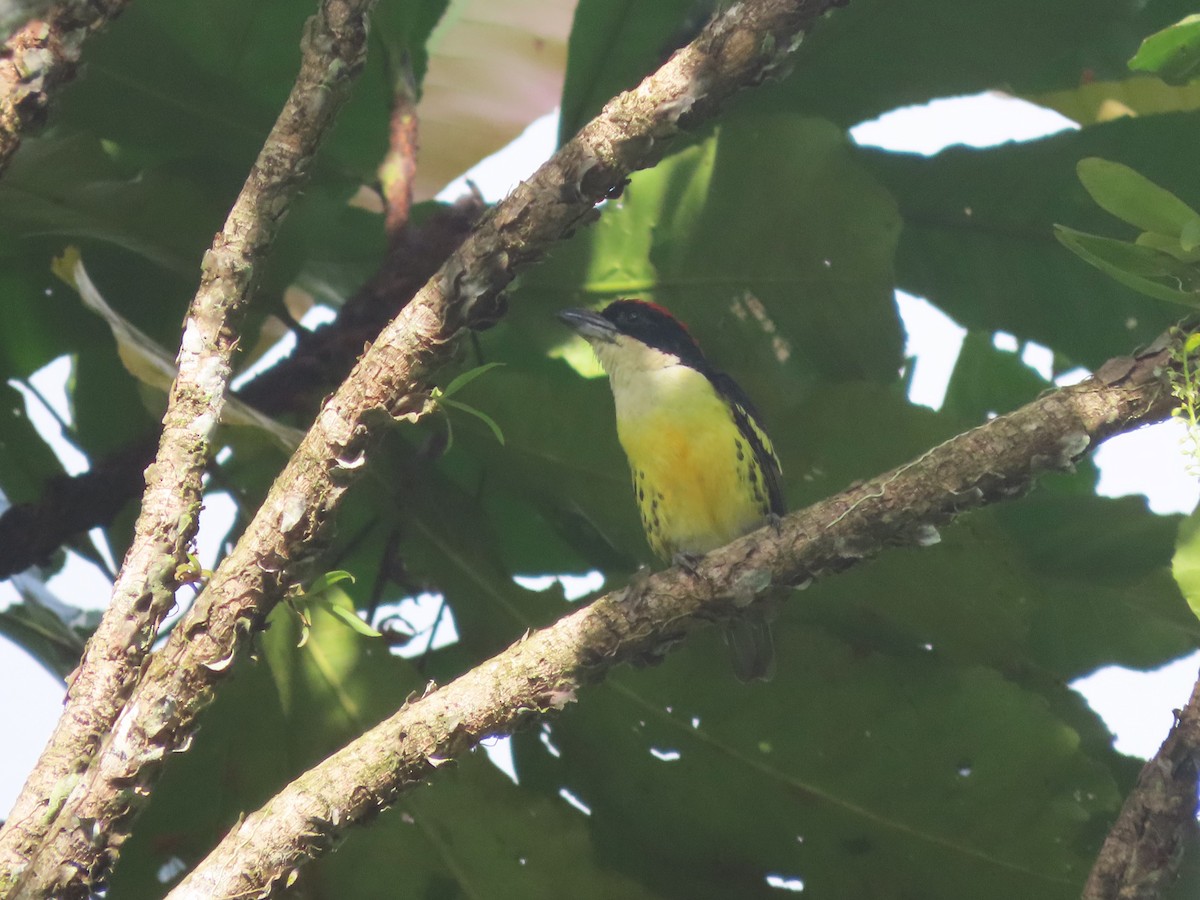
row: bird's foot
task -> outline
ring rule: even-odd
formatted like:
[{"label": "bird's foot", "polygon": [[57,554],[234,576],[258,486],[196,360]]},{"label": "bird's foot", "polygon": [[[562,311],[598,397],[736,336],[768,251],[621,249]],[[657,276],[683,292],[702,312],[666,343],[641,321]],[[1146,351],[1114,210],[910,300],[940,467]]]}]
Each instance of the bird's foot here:
[{"label": "bird's foot", "polygon": [[703,559],[703,555],[683,552],[677,552],[672,555],[672,564],[678,566],[694,578],[699,578],[699,565]]},{"label": "bird's foot", "polygon": [[625,590],[625,598],[629,600],[639,600],[645,593],[647,584],[652,574],[652,570],[648,566],[642,565],[629,577]]}]

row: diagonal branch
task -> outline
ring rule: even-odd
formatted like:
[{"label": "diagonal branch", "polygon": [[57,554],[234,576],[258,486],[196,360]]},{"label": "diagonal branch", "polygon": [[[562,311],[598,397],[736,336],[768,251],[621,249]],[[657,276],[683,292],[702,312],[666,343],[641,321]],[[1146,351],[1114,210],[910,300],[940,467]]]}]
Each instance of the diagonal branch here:
[{"label": "diagonal branch", "polygon": [[707,556],[695,574],[676,567],[604,597],[525,638],[449,684],[403,706],[396,714],[314,767],[241,822],[169,896],[170,900],[203,900],[211,897],[262,896],[299,866],[329,850],[344,827],[364,823],[446,763],[490,736],[508,732],[575,699],[580,689],[603,678],[616,664],[660,657],[696,624],[735,617],[773,585],[806,585],[814,578],[840,573],[890,546],[931,543],[937,528],[968,509],[1020,496],[1043,471],[1067,468],[1104,437],[1167,417],[1174,401],[1164,375],[1170,351],[1161,348],[1135,360],[1118,360],[1100,370],[1113,372],[1058,391],[936,447],[910,463],[783,519],[777,528],[765,528]]},{"label": "diagonal branch", "polygon": [[[110,605],[70,683],[66,708],[0,836],[0,888],[12,888],[30,874],[35,884],[41,876],[31,864],[54,823],[55,803],[67,800],[135,685],[160,623],[172,606],[198,519],[209,436],[221,416],[240,316],[252,293],[254,271],[272,242],[292,196],[301,185],[318,146],[365,58],[366,14],[374,0],[326,0],[305,28],[301,69],[295,85],[225,223],[202,262],[200,286],[184,321],[183,335],[157,455],[146,474],[146,487],[133,541],[116,580]],[[75,873],[86,879],[95,860]]]},{"label": "diagonal branch", "polygon": [[1147,762],[1106,838],[1083,891],[1082,900],[1156,900],[1164,894],[1175,878],[1188,839],[1196,834],[1197,791],[1200,766],[1200,684],[1198,680],[1186,705],[1176,712],[1176,721],[1167,738],[1153,758]]},{"label": "diagonal branch", "polygon": [[388,414],[419,415],[428,404],[422,379],[450,356],[455,340],[469,329],[488,326],[504,313],[503,291],[518,267],[536,259],[555,241],[596,215],[595,204],[620,192],[630,171],[654,164],[683,127],[709,118],[737,90],[758,83],[781,67],[807,27],[837,0],[744,0],[715,18],[702,33],[635,89],[617,97],[565,147],[486,216],[474,233],[384,331],[321,412],[248,528],[161,652],[155,654],[92,764],[58,810],[47,836],[32,862],[29,895],[50,893],[67,898],[82,897],[112,862],[153,785],[166,755],[184,746],[203,707],[245,643],[285,590],[297,561],[320,550],[320,532],[362,463],[371,425]]},{"label": "diagonal branch", "polygon": [[46,116],[53,91],[72,78],[86,37],[106,24],[123,10],[130,0],[62,0],[46,11],[43,17],[34,18],[7,38],[0,54],[0,174],[4,171],[20,144],[24,133],[41,125]]}]

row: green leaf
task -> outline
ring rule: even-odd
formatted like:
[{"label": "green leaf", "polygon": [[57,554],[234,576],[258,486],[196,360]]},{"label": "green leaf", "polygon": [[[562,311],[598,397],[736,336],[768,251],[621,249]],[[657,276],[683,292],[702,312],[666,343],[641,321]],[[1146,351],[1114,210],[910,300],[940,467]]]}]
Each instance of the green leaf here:
[{"label": "green leaf", "polygon": [[1190,222],[1194,227],[1199,215],[1179,198],[1123,164],[1094,157],[1081,159],[1077,166],[1079,179],[1089,193],[1100,206],[1117,217],[1143,230],[1179,237]]},{"label": "green leaf", "polygon": [[334,585],[344,581],[354,583],[356,579],[352,573],[342,570],[333,570],[320,575],[308,585],[304,593],[305,597],[314,597],[324,592]]},{"label": "green leaf", "polygon": [[1184,251],[1191,254],[1200,248],[1200,217],[1194,217],[1186,222],[1180,234],[1180,243]]},{"label": "green leaf", "polygon": [[450,407],[460,410],[474,416],[484,422],[489,428],[496,439],[501,445],[505,445],[505,439],[502,431],[499,426],[492,418],[482,411],[466,404],[457,401],[451,400],[443,396],[439,401]]},{"label": "green leaf", "polygon": [[[740,108],[803,110],[847,128],[899,107],[996,89],[1026,93],[1078,87],[1083,71],[1096,80],[1128,76],[1127,61],[1138,41],[1163,22],[1162,18],[1194,9],[1194,2],[1171,0],[1150,4],[1123,0],[1057,0],[1051,17],[1043,0],[1017,0],[999,5],[981,0],[857,0],[823,18],[794,53],[793,74],[780,84],[765,84],[733,101]],[[713,8],[728,5],[707,0],[660,0],[650,3],[580,0],[572,33],[562,108],[561,137],[569,137],[617,91],[629,89],[698,31]]]},{"label": "green leaf", "polygon": [[1193,14],[1144,39],[1136,54],[1129,62],[1130,69],[1156,74],[1169,84],[1183,84],[1195,77],[1200,70],[1200,15]]},{"label": "green leaf", "polygon": [[[875,647],[860,630],[847,639],[812,628],[775,631],[783,671],[771,694],[787,698],[794,715],[770,716],[771,698],[710,677],[720,642],[704,641],[705,654],[675,654],[658,671],[619,675],[549,726],[545,735],[560,757],[550,757],[534,733],[515,738],[522,780],[550,793],[563,785],[592,808],[592,829],[625,871],[671,898],[777,897],[763,882],[766,872],[802,877],[806,891],[821,897],[968,897],[991,900],[1025,897],[1055,900],[1077,897],[1092,856],[1082,839],[1092,821],[1103,821],[1120,806],[1120,792],[1107,773],[1080,749],[1080,734],[1057,717],[1044,700],[988,669],[944,664],[914,646],[908,654]],[[718,838],[706,819],[719,808],[725,825]],[[690,678],[706,687],[682,697],[678,687]],[[889,766],[878,766],[879,753],[887,753]]]},{"label": "green leaf", "polygon": [[1002,352],[994,347],[992,335],[970,330],[965,338],[958,355],[941,409],[943,413],[960,418],[967,422],[984,422],[990,414],[1016,408],[1031,401],[1052,386],[1039,374],[1023,362],[1019,353]]},{"label": "green leaf", "polygon": [[713,0],[657,0],[653,3],[615,2],[608,0],[580,0],[577,5],[569,40],[569,50],[562,96],[559,130],[559,145],[563,144],[599,111],[601,105],[618,92],[632,88],[676,49],[689,41],[718,6]]},{"label": "green leaf", "polygon": [[1152,232],[1144,232],[1137,237],[1134,243],[1139,246],[1146,247],[1161,251],[1184,263],[1194,263],[1200,260],[1200,253],[1185,250],[1180,238]]},{"label": "green leaf", "polygon": [[1059,225],[1054,232],[1062,244],[1085,260],[1127,286],[1154,298],[1195,308],[1200,306],[1200,293],[1182,290],[1154,279],[1168,279],[1174,284],[1182,283],[1181,274],[1188,276],[1189,281],[1194,280],[1194,273],[1180,271],[1178,263],[1172,258],[1151,248],[1131,243],[1084,233]]},{"label": "green leaf", "polygon": [[1180,520],[1175,552],[1172,562],[1172,575],[1193,613],[1200,619],[1200,506],[1191,515]]},{"label": "green leaf", "polygon": [[[321,608],[333,617],[359,634],[366,637],[377,638],[383,636],[357,614],[354,602],[344,590],[334,586],[347,581],[352,584],[356,581],[352,573],[342,570],[333,570],[320,575],[309,584],[302,597],[306,604]],[[307,644],[309,623],[301,612],[303,628],[300,646]]]},{"label": "green leaf", "polygon": [[51,613],[39,606],[28,603],[16,604],[0,612],[0,633],[25,651],[53,675],[60,679],[66,679],[78,665],[84,649],[84,639],[69,629]]},{"label": "green leaf", "polygon": [[113,157],[94,136],[86,134],[51,135],[26,141],[0,185],[0,228],[9,237],[51,236],[69,241],[97,240],[141,257],[176,274],[192,277],[201,256],[234,196],[216,191],[200,177],[200,172],[174,171],[163,168],[138,170]]},{"label": "green leaf", "polygon": [[471,369],[455,377],[443,390],[441,394],[441,398],[447,398],[458,392],[462,388],[490,370],[505,364],[498,362],[491,362]]},{"label": "green leaf", "polygon": [[[789,113],[732,115],[701,141],[667,158],[652,170],[635,173],[622,196],[608,204],[600,221],[559,248],[545,263],[521,277],[508,320],[532,337],[531,347],[561,357],[570,335],[553,316],[565,303],[597,303],[625,295],[663,303],[686,322],[714,362],[733,375],[755,401],[768,404],[758,388],[784,373],[795,391],[811,379],[894,381],[901,362],[902,339],[893,299],[892,257],[899,234],[894,200],[859,165],[845,135],[830,123]],[[503,357],[515,367],[528,364],[519,352]]]},{"label": "green leaf", "polygon": [[1189,205],[1200,210],[1200,186],[1189,157],[1177,148],[1200,145],[1200,113],[1122,119],[1021,144],[1007,144],[983,150],[953,146],[932,157],[861,149],[858,158],[893,193],[905,225],[896,258],[897,287],[928,299],[966,328],[983,332],[1005,331],[1049,346],[1065,361],[1094,368],[1137,345],[1149,343],[1178,317],[1178,309],[1138,295],[1100,271],[1079,265],[1056,241],[1053,224],[1065,221],[1078,230],[1101,234],[1113,224],[1110,216],[1098,207],[1079,184],[1075,166],[1082,157],[1119,158],[1158,184],[1167,184]]},{"label": "green leaf", "polygon": [[355,611],[353,602],[344,591],[327,587],[314,599],[314,603],[326,611],[336,619],[359,634],[369,638],[378,638],[383,636],[362,619]]}]

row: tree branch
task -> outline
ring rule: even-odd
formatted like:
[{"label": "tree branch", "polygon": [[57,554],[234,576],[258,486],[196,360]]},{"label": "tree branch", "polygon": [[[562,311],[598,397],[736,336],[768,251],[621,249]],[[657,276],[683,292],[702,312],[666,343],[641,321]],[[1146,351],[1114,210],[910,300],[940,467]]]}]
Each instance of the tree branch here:
[{"label": "tree branch", "polygon": [[1082,900],[1157,900],[1174,880],[1183,854],[1186,840],[1196,829],[1198,770],[1200,766],[1200,684],[1198,680],[1186,705],[1176,712],[1176,719],[1169,735],[1153,758],[1147,762],[1106,838],[1083,891]]},{"label": "tree branch", "polygon": [[620,192],[630,171],[654,164],[682,127],[712,115],[737,89],[758,83],[781,66],[806,29],[834,0],[744,0],[714,19],[701,34],[635,89],[616,98],[568,144],[484,218],[473,234],[380,336],[321,412],[248,528],[161,652],[155,654],[94,762],[62,804],[32,866],[31,891],[82,898],[112,862],[155,781],[166,755],[184,746],[215,685],[224,678],[245,641],[281,596],[299,559],[319,551],[321,531],[363,461],[370,425],[383,414],[420,415],[428,402],[422,379],[449,356],[454,341],[468,329],[486,327],[504,313],[503,291],[517,267],[535,260],[550,244],[596,215],[595,204]]},{"label": "tree branch", "polygon": [[0,515],[0,579],[8,578],[46,559],[73,536],[100,525],[108,525],[120,511],[145,485],[142,473],[154,458],[156,446],[152,436],[146,436],[95,462],[88,471],[74,476],[60,475],[47,480],[37,501],[12,505]]},{"label": "tree branch", "polygon": [[393,102],[389,123],[389,141],[387,153],[379,168],[379,174],[385,200],[385,228],[389,237],[396,238],[408,223],[413,196],[413,183],[416,176],[419,144],[419,124],[416,105],[416,88],[410,63],[406,57],[400,64],[400,71],[393,75]]},{"label": "tree branch", "polygon": [[[294,352],[241,387],[235,395],[268,415],[295,413],[310,419],[325,396],[346,378],[364,345],[368,344],[462,242],[485,208],[479,199],[469,195],[435,213],[418,228],[406,227],[393,237],[378,271],[341,307],[335,320],[303,334]],[[74,535],[108,524],[145,484],[142,473],[153,460],[157,444],[149,434],[95,462],[88,472],[48,480],[38,501],[12,505],[0,515],[0,579],[7,578],[45,560]]]},{"label": "tree branch", "polygon": [[196,533],[209,438],[220,417],[237,339],[237,322],[251,294],[255,271],[272,242],[293,194],[306,179],[307,168],[365,58],[367,14],[374,0],[325,0],[304,31],[302,65],[295,85],[225,223],[202,262],[200,286],[184,321],[183,336],[157,456],[146,473],[146,487],[133,541],[116,580],[110,605],[69,685],[66,708],[0,836],[0,887],[42,891],[57,882],[65,859],[77,868],[71,876],[90,883],[93,867],[106,868],[105,860],[65,856],[52,863],[50,872],[36,864],[47,857],[38,854],[54,825],[56,797],[70,810],[70,796],[138,679],[143,661],[180,584],[179,569],[187,564],[187,550]]},{"label": "tree branch", "polygon": [[1112,372],[1063,389],[946,442],[905,465],[785,518],[777,528],[767,527],[707,556],[695,574],[676,567],[610,594],[530,635],[446,686],[405,704],[398,712],[304,774],[237,826],[169,896],[169,900],[204,900],[211,897],[262,896],[302,864],[330,850],[345,827],[364,823],[440,767],[487,737],[509,732],[574,700],[580,688],[602,679],[616,664],[659,658],[698,624],[734,618],[773,585],[807,585],[812,579],[842,572],[890,546],[930,544],[938,527],[969,509],[1022,495],[1042,471],[1068,468],[1104,437],[1168,416],[1174,400],[1164,376],[1170,352],[1165,347],[1135,360],[1115,360],[1102,370]]},{"label": "tree branch", "polygon": [[8,37],[0,54],[0,174],[4,171],[21,142],[24,133],[40,126],[45,120],[52,92],[73,77],[86,37],[106,24],[123,10],[130,0],[63,0],[46,11],[46,16],[33,19]]}]

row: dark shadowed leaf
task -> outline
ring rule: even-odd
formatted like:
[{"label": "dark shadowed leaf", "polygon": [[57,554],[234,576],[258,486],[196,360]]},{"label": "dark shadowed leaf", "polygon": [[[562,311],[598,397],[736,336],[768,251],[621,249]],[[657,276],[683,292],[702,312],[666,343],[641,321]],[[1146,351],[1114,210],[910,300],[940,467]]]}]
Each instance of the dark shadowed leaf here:
[{"label": "dark shadowed leaf", "polygon": [[1099,234],[1113,231],[1113,219],[1097,207],[1076,180],[1075,165],[1089,155],[1120,160],[1196,208],[1200,197],[1187,163],[1174,149],[1200,139],[1200,115],[1192,113],[1121,120],[1024,144],[981,150],[952,148],[932,157],[861,150],[863,160],[894,193],[905,223],[896,260],[898,287],[930,299],[964,326],[988,332],[1002,330],[1043,343],[1074,363],[1095,366],[1135,345],[1149,343],[1179,315],[1176,307],[1143,297],[1098,271],[1092,271],[1054,239],[1055,222]]}]

